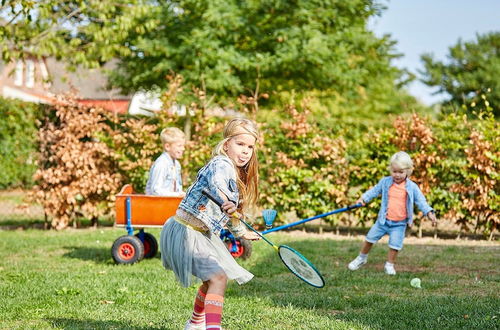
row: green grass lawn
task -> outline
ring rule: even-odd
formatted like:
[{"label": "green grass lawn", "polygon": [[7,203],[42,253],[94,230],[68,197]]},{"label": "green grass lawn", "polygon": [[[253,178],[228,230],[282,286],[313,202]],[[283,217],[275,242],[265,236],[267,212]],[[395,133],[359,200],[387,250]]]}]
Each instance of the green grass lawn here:
[{"label": "green grass lawn", "polygon": [[[321,289],[309,287],[288,272],[273,250],[263,242],[253,243],[254,252],[250,259],[241,263],[257,277],[242,287],[231,281],[225,297],[223,324],[224,329],[472,329],[491,329],[500,327],[500,246],[497,242],[486,246],[456,245],[407,245],[401,254],[396,269],[400,272],[394,277],[385,276],[382,269],[387,249],[386,243],[374,247],[368,265],[356,272],[347,271],[346,264],[357,254],[361,240],[327,238],[315,235],[273,234],[268,236],[278,243],[285,243],[297,249],[312,261],[325,277],[326,286]],[[100,228],[61,231],[26,230],[0,231],[0,327],[6,329],[25,328],[70,329],[181,329],[191,312],[196,286],[186,289],[177,284],[172,273],[163,269],[159,257],[146,260],[132,266],[114,265],[109,249],[114,240],[125,233],[124,229]],[[422,278],[422,289],[414,289],[408,284],[413,277]],[[152,230],[157,238],[160,231]]]}]

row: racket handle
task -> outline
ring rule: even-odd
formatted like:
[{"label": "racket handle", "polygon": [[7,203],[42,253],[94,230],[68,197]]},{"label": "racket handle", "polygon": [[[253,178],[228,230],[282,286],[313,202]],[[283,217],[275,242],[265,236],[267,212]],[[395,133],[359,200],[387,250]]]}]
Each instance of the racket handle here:
[{"label": "racket handle", "polygon": [[[239,220],[240,221],[248,228],[252,231],[254,232],[266,242],[272,246],[278,251],[279,247],[277,246],[269,240],[264,237],[261,233],[256,230],[249,224],[245,221],[243,220],[243,216],[239,213],[238,212],[234,212],[231,216],[232,217]],[[205,189],[202,190],[202,194],[206,196],[220,207],[222,206],[223,202],[221,198],[212,194],[209,190],[205,188]]]},{"label": "racket handle", "polygon": [[[206,188],[202,190],[202,194],[209,198],[211,200],[221,208],[224,201],[219,197],[213,194],[207,189]],[[231,217],[237,219],[239,219],[243,216],[238,212],[237,211],[232,214],[231,213]]]}]

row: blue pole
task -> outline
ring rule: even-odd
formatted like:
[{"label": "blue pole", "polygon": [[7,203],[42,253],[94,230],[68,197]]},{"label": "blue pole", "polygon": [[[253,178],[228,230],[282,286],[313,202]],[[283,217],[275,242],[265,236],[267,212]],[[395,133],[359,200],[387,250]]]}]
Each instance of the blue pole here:
[{"label": "blue pole", "polygon": [[276,231],[282,230],[291,227],[299,225],[303,223],[328,216],[334,214],[358,208],[362,206],[362,204],[357,204],[338,209],[333,211],[308,218],[295,222],[270,229],[261,232],[263,235]]},{"label": "blue pole", "polygon": [[132,198],[128,197],[126,199],[126,228],[128,235],[133,235],[134,229],[133,231],[131,216],[132,218],[131,203],[131,199]]}]

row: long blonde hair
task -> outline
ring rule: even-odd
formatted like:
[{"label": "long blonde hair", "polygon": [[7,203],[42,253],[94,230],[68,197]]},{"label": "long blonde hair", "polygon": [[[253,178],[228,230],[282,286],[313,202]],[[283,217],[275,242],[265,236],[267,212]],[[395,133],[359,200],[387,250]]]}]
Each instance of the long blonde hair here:
[{"label": "long blonde hair", "polygon": [[[237,184],[240,196],[240,203],[239,208],[242,210],[252,210],[256,205],[258,197],[259,166],[257,156],[257,149],[255,145],[251,158],[248,163],[243,167],[239,167],[233,162],[237,175]],[[226,123],[223,133],[223,140],[218,143],[213,152],[213,156],[222,155],[228,156],[224,148],[225,144],[232,138],[241,134],[251,134],[256,140],[256,145],[260,137],[256,123],[248,119],[240,118],[235,118]]]}]

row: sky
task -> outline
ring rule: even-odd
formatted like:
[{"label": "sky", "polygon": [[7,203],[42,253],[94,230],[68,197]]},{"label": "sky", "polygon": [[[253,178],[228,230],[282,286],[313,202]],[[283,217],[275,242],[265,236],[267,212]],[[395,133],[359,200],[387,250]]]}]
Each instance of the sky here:
[{"label": "sky", "polygon": [[[500,31],[500,0],[476,0],[472,1],[460,0],[379,0],[379,3],[384,4],[387,8],[380,17],[375,17],[370,21],[369,26],[378,36],[389,33],[397,43],[396,50],[404,55],[401,59],[394,60],[394,64],[399,67],[405,67],[418,76],[417,70],[423,70],[423,65],[419,56],[425,53],[432,53],[437,60],[446,61],[449,47],[455,45],[460,38],[464,41],[475,41],[477,33],[483,34],[487,32]],[[425,104],[430,105],[447,97],[444,95],[432,96],[433,91],[437,88],[431,88],[420,82],[416,81],[409,85],[409,92]]]}]

